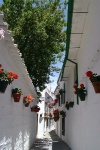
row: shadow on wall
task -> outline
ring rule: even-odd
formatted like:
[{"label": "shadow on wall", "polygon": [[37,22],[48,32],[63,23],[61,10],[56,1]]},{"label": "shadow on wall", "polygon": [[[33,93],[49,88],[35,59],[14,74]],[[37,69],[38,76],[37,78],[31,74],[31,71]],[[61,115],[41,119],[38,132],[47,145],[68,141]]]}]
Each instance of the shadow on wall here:
[{"label": "shadow on wall", "polygon": [[30,136],[29,132],[25,131],[24,134],[20,131],[18,135],[14,141],[14,138],[10,137],[8,138],[4,137],[0,142],[0,150],[29,150],[29,140]]},{"label": "shadow on wall", "polygon": [[39,119],[39,123],[41,123],[43,119],[41,116]]}]

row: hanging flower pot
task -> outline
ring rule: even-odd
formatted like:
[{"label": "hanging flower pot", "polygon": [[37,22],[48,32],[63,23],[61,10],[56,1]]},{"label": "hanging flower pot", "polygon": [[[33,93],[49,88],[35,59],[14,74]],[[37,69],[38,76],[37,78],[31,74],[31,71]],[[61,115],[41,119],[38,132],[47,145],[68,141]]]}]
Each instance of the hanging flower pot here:
[{"label": "hanging flower pot", "polygon": [[95,92],[96,93],[100,93],[100,81],[96,82],[93,82],[92,84],[94,88]]},{"label": "hanging flower pot", "polygon": [[60,116],[61,114],[64,119],[66,116],[66,112],[62,110],[60,112]]},{"label": "hanging flower pot", "polygon": [[12,96],[14,100],[14,102],[19,102],[20,100],[21,94],[19,93],[13,93]]},{"label": "hanging flower pot", "polygon": [[8,85],[8,81],[3,81],[5,80],[1,81],[0,79],[0,92],[4,93],[5,92]]},{"label": "hanging flower pot", "polygon": [[81,93],[83,94],[78,95],[81,101],[85,101],[86,94],[85,93]]},{"label": "hanging flower pot", "polygon": [[73,107],[74,103],[75,102],[71,101],[69,103],[69,107]]},{"label": "hanging flower pot", "polygon": [[69,102],[67,101],[65,106],[68,111],[69,109]]},{"label": "hanging flower pot", "polygon": [[64,93],[65,93],[64,89],[60,89],[59,92],[60,95]]},{"label": "hanging flower pot", "polygon": [[85,98],[87,94],[87,90],[85,88],[84,84],[80,84],[79,87],[75,87],[74,85],[75,92],[74,90],[74,94],[77,94],[81,101],[85,101]]},{"label": "hanging flower pot", "polygon": [[57,117],[54,117],[54,121],[57,122],[59,120],[59,116],[55,116]]},{"label": "hanging flower pot", "polygon": [[95,91],[95,93],[100,93],[100,75],[97,75],[97,73],[93,73],[92,71],[87,71],[86,74],[87,77],[89,77],[89,79],[91,82]]},{"label": "hanging flower pot", "polygon": [[14,102],[19,102],[20,100],[20,98],[22,94],[22,90],[17,88],[13,89],[12,90],[12,96],[14,100]]},{"label": "hanging flower pot", "polygon": [[40,108],[40,107],[36,105],[32,107],[31,108],[31,112],[39,112]]},{"label": "hanging flower pot", "polygon": [[28,107],[31,102],[33,102],[33,100],[36,100],[30,95],[32,94],[28,94],[28,95],[23,97],[23,102],[26,108],[27,107]]},{"label": "hanging flower pot", "polygon": [[[12,72],[7,72],[6,70],[2,69],[0,69],[0,87],[0,92],[4,93],[9,83],[10,84],[15,80],[13,79],[18,79],[18,75],[11,71]],[[0,68],[2,67],[1,63],[0,65]]]},{"label": "hanging flower pot", "polygon": [[30,103],[26,103],[26,105],[24,102],[25,107],[28,107]]}]

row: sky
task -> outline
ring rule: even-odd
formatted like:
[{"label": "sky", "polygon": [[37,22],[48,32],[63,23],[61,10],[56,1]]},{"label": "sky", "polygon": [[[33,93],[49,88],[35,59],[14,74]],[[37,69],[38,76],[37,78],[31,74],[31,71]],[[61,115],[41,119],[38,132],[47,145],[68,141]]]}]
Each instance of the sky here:
[{"label": "sky", "polygon": [[3,0],[0,0],[0,4],[4,3],[3,2]]}]

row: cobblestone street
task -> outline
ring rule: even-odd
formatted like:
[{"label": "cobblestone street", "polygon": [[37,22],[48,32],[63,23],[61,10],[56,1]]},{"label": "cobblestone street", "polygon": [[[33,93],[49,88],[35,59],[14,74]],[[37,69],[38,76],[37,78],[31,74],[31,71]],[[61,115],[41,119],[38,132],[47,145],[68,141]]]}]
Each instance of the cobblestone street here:
[{"label": "cobblestone street", "polygon": [[43,138],[37,138],[35,142],[30,150],[71,150],[65,142],[63,141],[56,135],[55,130],[53,130],[49,132],[45,132]]}]

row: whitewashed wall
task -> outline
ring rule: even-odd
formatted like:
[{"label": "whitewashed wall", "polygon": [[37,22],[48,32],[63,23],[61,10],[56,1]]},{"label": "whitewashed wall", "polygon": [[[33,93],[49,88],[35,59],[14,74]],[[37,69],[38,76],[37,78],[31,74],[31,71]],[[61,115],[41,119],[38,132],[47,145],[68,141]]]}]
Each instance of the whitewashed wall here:
[{"label": "whitewashed wall", "polygon": [[[73,99],[75,103],[74,107],[67,111],[66,124],[66,135],[62,138],[72,149],[73,150],[100,150],[100,94],[95,94],[93,87],[89,80],[85,75],[86,71],[90,70],[99,75],[100,75],[100,52],[96,51],[100,49],[100,4],[100,0],[90,0],[89,8],[89,12],[87,15],[86,21],[84,27],[84,31],[82,36],[81,47],[79,51],[77,56],[78,64],[79,84],[81,83],[85,84],[88,94],[86,98],[86,101],[80,101],[78,106],[76,103],[76,96],[72,96],[72,101]],[[73,90],[74,93],[73,85],[74,83],[73,76],[73,69],[71,69],[67,85],[67,97],[69,97]],[[90,69],[87,68],[89,67]]]},{"label": "whitewashed wall", "polygon": [[[0,41],[0,64],[2,64],[2,68],[8,71],[13,71],[19,75],[17,76],[19,76],[17,80],[14,80],[12,84],[8,86],[5,93],[0,93],[0,150],[29,150],[29,149],[33,143],[36,137],[37,121],[37,114],[30,111],[30,106],[37,103],[37,96],[35,90],[27,73],[25,70],[25,66],[23,65],[20,56],[19,58],[18,50],[15,46],[14,48],[13,41],[12,42],[10,38],[11,38],[7,31],[7,27],[3,25],[2,20],[3,15],[0,14],[0,27],[1,27],[6,31],[5,34],[5,38],[1,40]],[[23,94],[21,97],[20,102],[16,103],[14,102],[12,97],[11,96],[11,92],[13,88],[21,88],[23,92]],[[30,94],[35,98],[35,102],[31,103],[29,107],[24,107],[23,100],[23,96],[27,96],[25,95]]]},{"label": "whitewashed wall", "polygon": [[[44,119],[44,111],[45,103],[44,98],[41,98],[41,103],[38,104],[39,108],[40,106],[40,111],[38,113],[38,132],[37,136],[40,138],[41,136],[42,138],[45,130]],[[42,114],[42,117],[40,117],[40,114]]]}]

